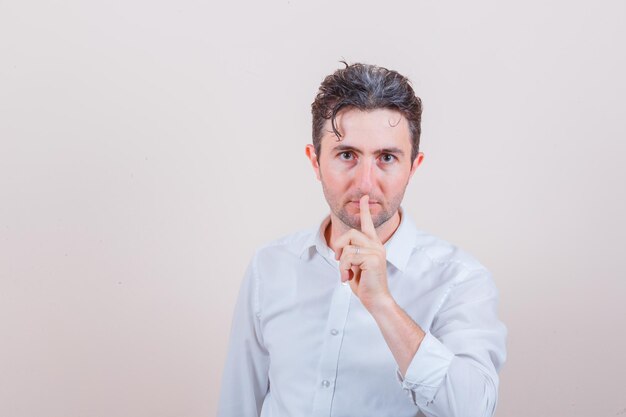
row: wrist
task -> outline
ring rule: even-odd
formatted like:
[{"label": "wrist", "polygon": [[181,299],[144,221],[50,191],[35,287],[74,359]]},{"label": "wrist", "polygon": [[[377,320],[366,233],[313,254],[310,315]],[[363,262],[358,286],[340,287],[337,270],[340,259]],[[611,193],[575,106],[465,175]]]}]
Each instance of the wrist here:
[{"label": "wrist", "polygon": [[382,317],[394,312],[397,307],[397,304],[391,294],[384,294],[372,300],[366,304],[364,304],[365,307],[376,320],[379,316]]}]

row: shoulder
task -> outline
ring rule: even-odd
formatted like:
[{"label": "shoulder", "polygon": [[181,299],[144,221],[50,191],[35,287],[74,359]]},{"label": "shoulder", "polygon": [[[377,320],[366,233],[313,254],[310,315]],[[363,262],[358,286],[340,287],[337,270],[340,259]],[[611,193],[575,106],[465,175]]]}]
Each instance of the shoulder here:
[{"label": "shoulder", "polygon": [[484,266],[472,256],[457,246],[441,238],[419,229],[409,215],[404,215],[400,226],[388,244],[388,254],[392,256],[394,265],[406,265],[414,274],[433,273],[442,279],[461,276],[473,271],[486,270]]},{"label": "shoulder", "polygon": [[457,246],[443,239],[420,230],[416,230],[415,250],[417,255],[425,258],[434,265],[438,265],[441,267],[456,267],[468,272],[475,271],[486,270],[485,266],[479,262],[476,258]]},{"label": "shoulder", "polygon": [[455,245],[445,240],[418,230],[416,238],[416,243],[412,258],[413,278],[429,284],[434,288],[439,288],[443,291],[443,295],[438,304],[442,306],[444,302],[453,302],[475,300],[497,299],[498,293],[492,275],[488,269],[472,255]]},{"label": "shoulder", "polygon": [[251,261],[251,269],[260,303],[262,298],[261,294],[269,293],[273,294],[272,299],[275,299],[277,294],[283,293],[297,275],[302,263],[303,256],[307,251],[315,240],[316,233],[316,229],[306,229],[289,234],[273,240],[263,245],[256,250]]},{"label": "shoulder", "polygon": [[271,260],[270,261],[293,259],[299,258],[306,249],[313,245],[317,228],[310,228],[301,230],[288,234],[273,240],[263,245],[256,250],[254,257],[255,262]]},{"label": "shoulder", "polygon": [[492,292],[493,282],[492,275],[485,266],[469,253],[457,246],[441,238],[415,228],[412,232],[413,236],[413,248],[406,275],[424,284],[449,290],[461,284],[482,288],[488,292]]}]

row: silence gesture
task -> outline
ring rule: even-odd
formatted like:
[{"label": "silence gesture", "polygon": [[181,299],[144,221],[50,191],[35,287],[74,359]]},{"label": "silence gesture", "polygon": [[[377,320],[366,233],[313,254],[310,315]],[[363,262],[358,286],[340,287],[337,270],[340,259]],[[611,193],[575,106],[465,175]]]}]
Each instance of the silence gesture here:
[{"label": "silence gesture", "polygon": [[360,216],[361,230],[351,229],[336,240],[336,258],[340,261],[339,266],[342,282],[348,281],[351,288],[354,293],[368,310],[391,299],[387,284],[386,257],[386,251],[376,232],[369,208],[369,195],[364,195],[360,200]]}]

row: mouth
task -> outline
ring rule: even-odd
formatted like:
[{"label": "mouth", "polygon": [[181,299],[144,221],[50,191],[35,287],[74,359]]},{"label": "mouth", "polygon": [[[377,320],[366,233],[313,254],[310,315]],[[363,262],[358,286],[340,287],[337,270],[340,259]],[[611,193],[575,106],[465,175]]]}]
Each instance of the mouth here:
[{"label": "mouth", "polygon": [[[348,203],[351,204],[353,204],[357,206],[360,206],[360,201],[358,200],[352,200]],[[380,204],[376,201],[369,201],[368,205],[371,206],[378,204]]]}]

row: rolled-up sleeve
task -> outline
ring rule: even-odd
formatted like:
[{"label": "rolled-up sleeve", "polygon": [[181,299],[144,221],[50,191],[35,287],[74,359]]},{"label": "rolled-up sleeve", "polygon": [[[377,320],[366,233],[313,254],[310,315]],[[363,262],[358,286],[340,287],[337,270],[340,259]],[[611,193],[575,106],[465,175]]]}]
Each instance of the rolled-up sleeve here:
[{"label": "rolled-up sleeve", "polygon": [[454,283],[446,295],[432,324],[410,364],[404,376],[396,369],[397,377],[403,388],[424,414],[430,417],[489,417],[494,414],[498,395],[498,372],[506,358],[506,327],[497,319],[498,292],[488,272],[484,270],[469,273]]},{"label": "rolled-up sleeve", "polygon": [[230,342],[222,378],[221,393],[218,410],[218,417],[259,416],[269,385],[268,379],[269,357],[267,350],[264,345],[259,325],[260,307],[259,299],[260,283],[256,271],[254,258],[248,267],[241,285],[231,325]]}]

